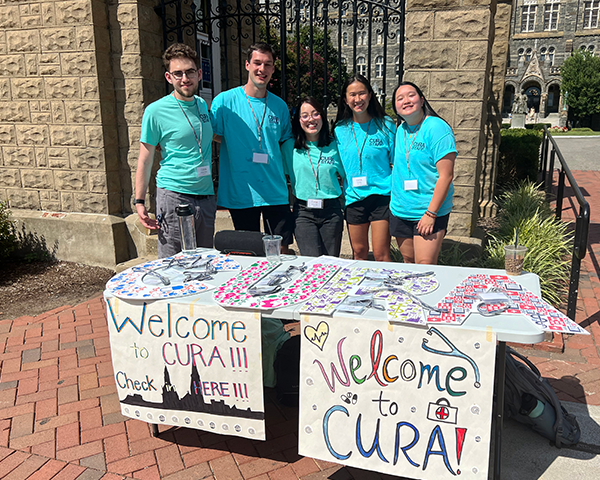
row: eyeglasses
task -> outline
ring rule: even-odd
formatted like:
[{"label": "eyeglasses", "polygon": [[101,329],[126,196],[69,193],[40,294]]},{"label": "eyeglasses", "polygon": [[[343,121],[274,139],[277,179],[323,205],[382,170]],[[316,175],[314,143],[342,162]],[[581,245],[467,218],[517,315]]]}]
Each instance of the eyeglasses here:
[{"label": "eyeglasses", "polygon": [[192,78],[197,76],[198,74],[198,70],[196,69],[189,69],[185,71],[179,71],[169,72],[171,76],[172,76],[177,80],[181,80],[185,74],[188,78]]},{"label": "eyeglasses", "polygon": [[321,116],[319,112],[314,112],[312,115],[307,113],[300,115],[300,119],[304,121],[307,121],[311,119],[319,119]]}]

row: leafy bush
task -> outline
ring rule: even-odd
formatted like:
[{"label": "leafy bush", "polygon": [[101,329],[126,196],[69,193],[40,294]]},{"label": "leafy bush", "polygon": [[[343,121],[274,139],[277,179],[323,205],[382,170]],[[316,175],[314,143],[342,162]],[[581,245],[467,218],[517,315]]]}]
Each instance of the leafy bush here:
[{"label": "leafy bush", "polygon": [[498,219],[499,226],[492,234],[480,266],[490,268],[504,268],[504,245],[516,243],[517,227],[519,232],[518,244],[528,246],[523,269],[539,275],[542,295],[548,302],[556,306],[560,305],[566,297],[568,284],[572,236],[568,233],[568,226],[553,216],[544,194],[534,182],[522,181],[513,189],[502,194],[497,200],[499,208]]},{"label": "leafy bush", "polygon": [[[566,298],[570,263],[570,243],[573,239],[568,233],[566,224],[553,217],[545,218],[538,211],[533,217],[523,218],[518,222],[519,234],[519,244],[527,246],[528,250],[525,256],[523,269],[539,275],[542,295],[544,299],[555,306],[559,306]],[[508,244],[514,244],[516,239],[516,227],[510,237],[494,236],[486,248],[486,255],[484,259],[484,267],[504,269],[504,246]]]},{"label": "leafy bush", "polygon": [[539,162],[539,148],[541,144],[542,136],[542,132],[537,130],[517,129],[510,129],[506,130],[501,130],[501,141],[499,149],[498,171],[496,183],[500,190],[504,190],[522,180],[536,181],[537,177]]},{"label": "leafy bush", "polygon": [[0,259],[7,258],[10,254],[14,252],[17,247],[17,238],[14,224],[10,217],[11,213],[8,207],[8,202],[0,201]]},{"label": "leafy bush", "polygon": [[31,232],[27,232],[23,224],[21,231],[18,231],[10,217],[11,213],[8,207],[8,203],[0,201],[0,259],[4,259],[9,257],[14,260],[31,262],[38,261],[52,261],[56,259],[56,253],[58,249],[58,241],[53,246],[50,250],[46,243],[45,237]]}]

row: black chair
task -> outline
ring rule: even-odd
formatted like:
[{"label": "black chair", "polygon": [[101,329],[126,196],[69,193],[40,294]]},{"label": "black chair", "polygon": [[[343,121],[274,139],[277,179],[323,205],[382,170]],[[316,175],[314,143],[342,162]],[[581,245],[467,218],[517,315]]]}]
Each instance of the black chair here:
[{"label": "black chair", "polygon": [[226,254],[230,254],[265,257],[263,239],[264,234],[260,232],[237,230],[221,230],[215,234],[214,241],[214,247],[222,253]]}]

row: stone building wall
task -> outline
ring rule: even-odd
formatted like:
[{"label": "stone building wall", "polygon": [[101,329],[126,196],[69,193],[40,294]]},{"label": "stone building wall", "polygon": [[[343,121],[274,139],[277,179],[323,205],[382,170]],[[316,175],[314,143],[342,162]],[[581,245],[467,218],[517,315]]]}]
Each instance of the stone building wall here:
[{"label": "stone building wall", "polygon": [[407,0],[405,59],[405,79],[413,82],[420,86],[436,111],[453,127],[457,143],[458,156],[455,166],[455,184],[454,207],[449,228],[449,235],[468,237],[472,235],[478,213],[480,197],[479,177],[485,162],[484,147],[487,141],[485,128],[488,117],[488,102],[492,85],[492,51],[495,28],[496,0]]},{"label": "stone building wall", "polygon": [[42,3],[24,2],[6,3],[0,7],[0,197],[9,200],[11,208],[99,214],[112,214],[121,212],[119,168],[116,152],[117,136],[114,119],[115,115],[106,8],[102,2],[90,0],[77,0]]}]

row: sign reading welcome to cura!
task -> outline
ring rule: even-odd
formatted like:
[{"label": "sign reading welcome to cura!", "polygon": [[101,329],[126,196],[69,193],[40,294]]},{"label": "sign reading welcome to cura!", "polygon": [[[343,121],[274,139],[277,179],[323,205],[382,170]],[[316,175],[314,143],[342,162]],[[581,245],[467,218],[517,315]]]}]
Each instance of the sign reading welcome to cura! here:
[{"label": "sign reading welcome to cura!", "polygon": [[211,306],[149,301],[122,300],[105,294],[114,374],[123,415],[155,424],[175,425],[261,440],[265,440],[263,389],[262,377],[260,313],[238,311],[230,312],[218,306]]},{"label": "sign reading welcome to cura!", "polygon": [[394,326],[386,322],[352,318],[327,318],[306,315],[302,321],[302,350],[300,386],[299,454],[374,471],[413,478],[437,480],[455,478],[487,479],[489,458],[496,338],[491,332],[466,331],[459,328]]}]

